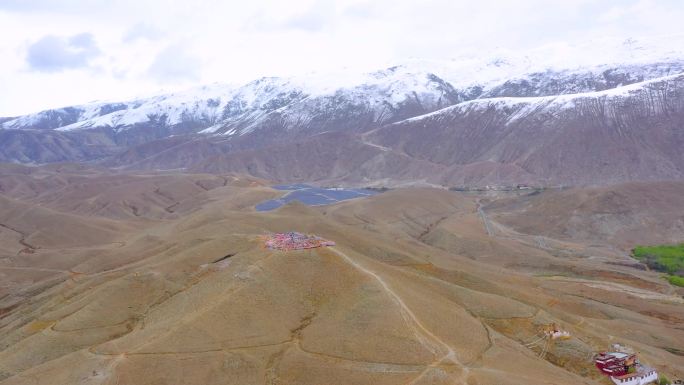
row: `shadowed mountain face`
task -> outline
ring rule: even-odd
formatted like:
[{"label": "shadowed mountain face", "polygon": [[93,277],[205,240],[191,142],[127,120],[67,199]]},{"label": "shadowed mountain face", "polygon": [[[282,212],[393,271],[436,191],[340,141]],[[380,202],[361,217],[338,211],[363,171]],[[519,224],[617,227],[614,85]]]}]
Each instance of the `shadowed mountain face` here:
[{"label": "shadowed mountain face", "polygon": [[680,150],[684,142],[684,84],[683,65],[678,61],[588,69],[535,72],[483,83],[454,83],[427,70],[400,66],[358,77],[336,79],[308,78],[264,78],[240,87],[215,85],[181,93],[123,103],[95,103],[2,120],[0,132],[0,160],[21,163],[44,163],[68,161],[87,161],[125,169],[170,170],[184,169],[199,172],[236,172],[276,181],[379,185],[430,184],[452,187],[513,186],[523,183],[544,186],[606,184],[624,181],[678,179],[684,178],[684,157]]},{"label": "shadowed mountain face", "polygon": [[[3,165],[0,177],[0,383],[9,384],[135,383],[238,384],[290,383],[295,384],[521,384],[525,383],[602,384],[607,380],[593,367],[590,356],[618,341],[640,352],[641,360],[671,378],[682,378],[684,341],[682,296],[655,272],[636,269],[621,247],[629,247],[619,239],[604,235],[588,239],[581,227],[610,232],[610,223],[617,220],[648,238],[682,220],[672,213],[681,211],[682,183],[659,183],[543,192],[532,195],[475,195],[428,188],[399,189],[317,208],[292,203],[270,212],[256,212],[254,205],[287,193],[266,187],[266,181],[240,175],[113,173],[105,169],[62,164],[39,167]],[[303,251],[277,251],[264,248],[262,235],[295,230],[335,241],[337,246]],[[539,334],[552,323],[570,332],[572,339],[547,342]],[[548,228],[539,228],[540,209],[559,219]],[[661,227],[638,226],[647,218]],[[665,201],[676,206],[663,211]],[[596,205],[606,208],[601,216]]]}]

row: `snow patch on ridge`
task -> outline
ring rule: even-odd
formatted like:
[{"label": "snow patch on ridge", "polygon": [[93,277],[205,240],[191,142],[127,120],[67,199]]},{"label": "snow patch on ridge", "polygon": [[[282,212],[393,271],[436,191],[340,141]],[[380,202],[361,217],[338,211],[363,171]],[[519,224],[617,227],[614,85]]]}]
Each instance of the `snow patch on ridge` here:
[{"label": "snow patch on ridge", "polygon": [[415,122],[447,114],[457,110],[463,112],[472,108],[521,108],[509,117],[509,123],[517,120],[541,108],[571,109],[575,107],[575,102],[580,99],[594,98],[619,97],[624,97],[647,88],[653,84],[680,79],[684,80],[684,74],[675,74],[615,88],[601,91],[587,92],[582,93],[535,97],[500,97],[476,99],[459,103],[430,113],[417,116],[394,123],[396,125],[411,122]]}]

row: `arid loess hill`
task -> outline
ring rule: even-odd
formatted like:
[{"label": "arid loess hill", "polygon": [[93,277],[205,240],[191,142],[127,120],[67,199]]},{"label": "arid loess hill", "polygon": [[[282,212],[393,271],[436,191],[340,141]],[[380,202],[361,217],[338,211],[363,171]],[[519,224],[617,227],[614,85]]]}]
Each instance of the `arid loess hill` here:
[{"label": "arid loess hill", "polygon": [[[591,365],[592,353],[618,341],[641,352],[642,360],[672,378],[684,378],[684,309],[682,297],[657,274],[614,263],[630,260],[611,246],[615,240],[608,235],[591,244],[575,239],[555,239],[556,232],[533,233],[535,226],[514,226],[512,218],[534,214],[537,202],[554,201],[556,193],[549,192],[496,206],[498,198],[462,194],[439,189],[399,189],[330,206],[309,207],[294,203],[271,212],[255,212],[253,205],[283,193],[269,188],[265,181],[238,175],[174,174],[114,174],[106,170],[64,165],[35,168],[3,165],[0,181],[0,381],[4,384],[406,384],[608,384]],[[258,236],[291,230],[314,233],[337,243],[335,247],[289,252],[266,250]],[[554,323],[573,334],[572,340],[540,343],[541,327]],[[640,215],[658,219],[666,214],[645,205]],[[657,197],[664,189],[655,184],[638,187]],[[596,193],[589,190],[562,191],[580,197]],[[619,188],[616,193],[631,195],[630,189]],[[557,204],[560,217],[566,208]]]},{"label": "arid loess hill", "polygon": [[619,185],[581,189],[552,190],[542,194],[532,195],[518,199],[502,200],[492,205],[489,210],[498,221],[511,226],[525,233],[545,235],[555,238],[572,239],[587,242],[609,243],[628,249],[637,244],[676,243],[684,241],[684,211],[680,209],[684,204],[684,182],[634,182]]}]

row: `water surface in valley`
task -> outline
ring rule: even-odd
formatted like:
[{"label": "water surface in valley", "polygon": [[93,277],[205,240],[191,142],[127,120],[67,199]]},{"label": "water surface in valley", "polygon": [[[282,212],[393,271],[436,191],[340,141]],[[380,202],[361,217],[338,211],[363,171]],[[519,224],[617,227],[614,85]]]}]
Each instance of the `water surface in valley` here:
[{"label": "water surface in valley", "polygon": [[256,205],[256,211],[269,211],[275,209],[295,200],[299,201],[307,205],[313,206],[326,205],[335,203],[346,200],[374,195],[379,192],[368,189],[328,188],[324,188],[316,187],[305,184],[291,184],[289,185],[281,185],[273,186],[273,188],[278,190],[289,191],[288,193],[278,199],[268,200]]}]

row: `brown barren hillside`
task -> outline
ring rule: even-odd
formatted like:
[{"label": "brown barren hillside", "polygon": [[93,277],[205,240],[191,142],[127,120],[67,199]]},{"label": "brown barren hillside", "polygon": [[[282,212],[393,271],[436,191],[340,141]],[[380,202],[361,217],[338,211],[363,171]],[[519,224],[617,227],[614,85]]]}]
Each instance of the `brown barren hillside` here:
[{"label": "brown barren hillside", "polygon": [[579,189],[552,190],[520,198],[501,201],[494,204],[488,210],[497,220],[524,233],[591,242],[607,243],[626,248],[630,248],[637,244],[673,243],[684,241],[684,182],[636,182],[606,187]]},{"label": "brown barren hillside", "polygon": [[[7,168],[0,178],[3,226],[0,233],[0,383],[5,384],[375,384],[609,384],[592,366],[592,355],[618,341],[640,352],[642,360],[672,378],[684,378],[684,299],[655,273],[613,263],[627,261],[627,256],[609,247],[614,240],[607,236],[603,246],[526,227],[515,227],[512,219],[537,211],[537,205],[560,194],[573,194],[561,200],[594,195],[594,190],[570,190],[511,200],[428,188],[405,188],[327,206],[311,207],[295,202],[269,212],[256,212],[253,205],[284,193],[268,188],[265,181],[239,175],[113,173],[102,169],[75,170],[68,167]],[[310,232],[337,243],[332,247],[295,251],[265,249],[262,236],[285,231]],[[548,342],[541,337],[543,328],[554,323],[571,333],[572,339]],[[636,221],[664,216],[659,205],[641,205],[641,210],[623,213]],[[631,199],[641,199],[633,190],[620,186],[615,190]]]}]

